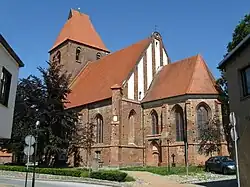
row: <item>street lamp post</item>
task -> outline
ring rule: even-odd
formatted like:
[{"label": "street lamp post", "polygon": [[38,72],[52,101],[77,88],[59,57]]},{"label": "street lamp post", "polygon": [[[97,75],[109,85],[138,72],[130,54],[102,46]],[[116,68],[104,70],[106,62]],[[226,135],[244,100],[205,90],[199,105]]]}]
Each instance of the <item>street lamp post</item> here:
[{"label": "street lamp post", "polygon": [[188,159],[188,135],[187,131],[188,127],[187,120],[187,104],[185,101],[184,110],[184,134],[183,132],[184,136],[184,140],[185,152],[185,164],[186,170],[186,174],[187,176],[189,172],[188,169],[188,164],[189,166]]},{"label": "street lamp post", "polygon": [[168,150],[167,148],[168,152],[168,172],[170,172],[170,152],[169,148],[170,144],[170,140],[168,138],[167,140],[167,144]]},{"label": "street lamp post", "polygon": [[38,121],[36,122],[35,137],[35,141],[36,139],[35,143],[34,158],[33,174],[32,181],[32,187],[35,187],[35,176],[36,162],[37,151],[38,137],[38,126],[40,125],[40,121]]}]

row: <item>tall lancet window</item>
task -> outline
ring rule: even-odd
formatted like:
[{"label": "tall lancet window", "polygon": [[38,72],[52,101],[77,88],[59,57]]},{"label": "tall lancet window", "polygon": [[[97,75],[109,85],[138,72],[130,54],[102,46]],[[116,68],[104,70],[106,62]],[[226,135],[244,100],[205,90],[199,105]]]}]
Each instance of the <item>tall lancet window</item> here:
[{"label": "tall lancet window", "polygon": [[136,137],[135,132],[135,118],[136,114],[134,110],[132,110],[129,115],[129,130],[128,143],[135,143],[135,135]]},{"label": "tall lancet window", "polygon": [[76,52],[76,61],[80,61],[81,48],[79,47],[77,47]]},{"label": "tall lancet window", "polygon": [[151,113],[152,125],[152,133],[153,135],[158,134],[159,134],[159,130],[158,117],[157,113],[154,109]]},{"label": "tall lancet window", "polygon": [[176,141],[184,141],[184,125],[183,110],[179,105],[176,105],[174,109],[175,120],[176,128]]},{"label": "tall lancet window", "polygon": [[200,103],[197,108],[197,122],[198,133],[197,135],[199,140],[201,136],[204,128],[208,125],[210,113],[210,109],[208,105],[204,103]]},{"label": "tall lancet window", "polygon": [[96,117],[96,143],[103,143],[103,118],[99,113]]}]

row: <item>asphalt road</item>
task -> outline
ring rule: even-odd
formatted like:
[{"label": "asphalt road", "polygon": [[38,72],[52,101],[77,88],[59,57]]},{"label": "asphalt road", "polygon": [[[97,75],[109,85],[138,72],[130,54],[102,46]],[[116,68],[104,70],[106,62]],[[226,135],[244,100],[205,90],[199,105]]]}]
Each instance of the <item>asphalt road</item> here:
[{"label": "asphalt road", "polygon": [[[35,187],[106,187],[108,186],[98,185],[88,184],[80,183],[66,182],[52,181],[36,180],[36,182]],[[0,179],[0,186],[5,185],[7,186],[5,187],[24,187],[25,181],[24,179],[13,179],[5,178],[1,176]],[[31,181],[28,181],[27,187],[31,187]]]},{"label": "asphalt road", "polygon": [[237,180],[235,179],[231,179],[233,180],[227,180],[219,181],[211,182],[201,183],[197,184],[201,186],[199,187],[204,187],[202,186],[207,187],[235,187],[239,186],[237,184]]}]

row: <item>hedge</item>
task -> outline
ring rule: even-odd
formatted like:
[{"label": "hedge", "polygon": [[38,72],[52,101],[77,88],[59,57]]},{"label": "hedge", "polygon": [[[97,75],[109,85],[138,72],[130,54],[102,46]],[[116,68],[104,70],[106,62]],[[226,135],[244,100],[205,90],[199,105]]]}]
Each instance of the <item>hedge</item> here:
[{"label": "hedge", "polygon": [[127,173],[122,172],[115,170],[99,170],[101,171],[91,172],[90,177],[91,178],[99,179],[104,180],[116,181],[120,182],[124,182],[127,176]]},{"label": "hedge", "polygon": [[[89,177],[88,175],[89,175],[88,169],[84,168],[83,169],[77,168],[36,168],[36,172],[41,174],[60,175],[64,176],[81,177]],[[121,182],[128,181],[134,181],[133,177],[127,176],[127,173],[122,172],[118,170],[98,170],[100,171],[92,172],[90,174],[90,179],[91,178],[99,179],[104,180],[116,181]],[[0,170],[12,171],[25,172],[27,171],[26,167],[20,166],[14,166],[0,165]],[[29,167],[29,171],[32,172],[33,167]]]},{"label": "hedge", "polygon": [[[36,168],[36,172],[42,174],[59,175],[69,176],[76,177],[83,177],[87,175],[88,175],[88,173],[86,169],[81,169],[83,170],[78,169],[60,168]],[[20,166],[10,166],[0,165],[0,170],[12,171],[25,172],[27,171],[26,167]],[[33,167],[29,167],[29,171],[32,172]]]}]

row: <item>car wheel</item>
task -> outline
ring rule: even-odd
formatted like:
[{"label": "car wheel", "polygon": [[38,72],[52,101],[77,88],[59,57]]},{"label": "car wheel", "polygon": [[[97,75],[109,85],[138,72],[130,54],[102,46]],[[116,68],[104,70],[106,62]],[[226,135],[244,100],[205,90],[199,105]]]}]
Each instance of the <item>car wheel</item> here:
[{"label": "car wheel", "polygon": [[206,172],[210,172],[210,170],[208,166],[206,166],[205,169]]},{"label": "car wheel", "polygon": [[225,167],[224,169],[223,167],[222,172],[223,175],[227,175],[227,171]]}]

